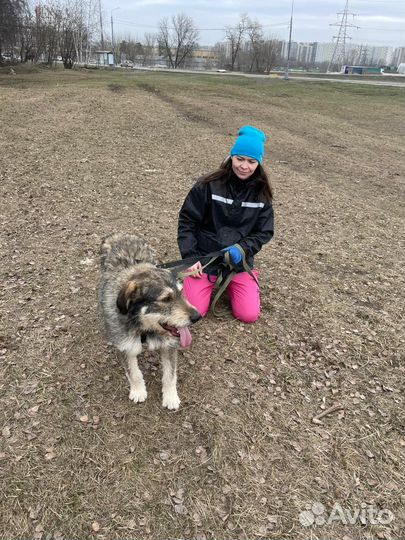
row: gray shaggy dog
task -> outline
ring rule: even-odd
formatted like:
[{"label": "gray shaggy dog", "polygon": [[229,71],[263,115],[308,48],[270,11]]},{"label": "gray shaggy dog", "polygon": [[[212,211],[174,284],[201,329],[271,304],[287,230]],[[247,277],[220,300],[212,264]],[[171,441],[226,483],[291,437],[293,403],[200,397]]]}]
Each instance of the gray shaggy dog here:
[{"label": "gray shaggy dog", "polygon": [[99,301],[107,340],[127,355],[127,376],[130,386],[129,398],[135,402],[144,402],[147,396],[146,386],[136,358],[141,353],[144,342],[150,350],[160,349],[163,375],[162,382],[163,406],[169,409],[177,409],[181,403],[177,393],[177,351],[179,347],[189,347],[192,340],[188,326],[200,319],[200,314],[182,295],[174,274],[168,270],[156,268],[157,262],[153,252],[143,239],[136,236],[120,234],[113,234],[103,241],[100,250],[102,275],[99,290]]}]

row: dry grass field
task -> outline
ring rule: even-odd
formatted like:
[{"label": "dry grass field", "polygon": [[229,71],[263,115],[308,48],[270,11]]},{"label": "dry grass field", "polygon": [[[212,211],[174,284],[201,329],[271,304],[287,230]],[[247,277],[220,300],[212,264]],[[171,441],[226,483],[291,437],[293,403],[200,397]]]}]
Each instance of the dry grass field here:
[{"label": "dry grass field", "polygon": [[[370,86],[161,73],[33,70],[15,74],[0,73],[0,201],[1,209],[0,276],[1,443],[0,534],[1,539],[296,539],[403,539],[403,472],[405,440],[403,436],[403,237],[403,90]],[[145,353],[141,362],[150,395],[144,405],[128,401],[128,386],[119,355],[103,341],[97,313],[98,249],[103,236],[115,230],[144,236],[164,261],[179,258],[176,239],[178,209],[196,177],[217,167],[228,151],[240,126],[249,123],[267,132],[266,163],[275,190],[276,236],[256,259],[262,287],[262,317],[255,325],[244,325],[228,316],[219,320],[210,315],[193,328],[193,347],[180,355],[178,390],[183,403],[177,413],[161,409],[159,364],[155,353]]]}]

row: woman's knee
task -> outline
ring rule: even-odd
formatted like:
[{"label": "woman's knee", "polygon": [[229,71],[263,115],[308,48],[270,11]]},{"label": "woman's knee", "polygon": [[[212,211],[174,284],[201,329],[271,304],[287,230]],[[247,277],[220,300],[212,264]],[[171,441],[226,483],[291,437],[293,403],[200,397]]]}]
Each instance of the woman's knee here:
[{"label": "woman's knee", "polygon": [[234,317],[242,322],[247,324],[251,324],[255,322],[259,319],[260,315],[260,305],[257,309],[241,310],[237,309],[233,309],[233,313]]},{"label": "woman's knee", "polygon": [[200,283],[194,278],[185,278],[183,286],[183,295],[190,304],[200,313],[201,317],[205,317],[208,312],[210,304],[210,292],[205,288],[199,287]]}]

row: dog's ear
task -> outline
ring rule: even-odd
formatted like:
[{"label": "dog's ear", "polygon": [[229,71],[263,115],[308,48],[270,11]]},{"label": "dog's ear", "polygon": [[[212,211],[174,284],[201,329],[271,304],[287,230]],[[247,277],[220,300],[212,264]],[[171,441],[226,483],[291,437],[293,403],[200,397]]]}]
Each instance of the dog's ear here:
[{"label": "dog's ear", "polygon": [[129,281],[122,287],[117,298],[117,302],[116,303],[117,307],[121,313],[125,315],[128,313],[129,307],[132,303],[138,301],[140,298],[140,291],[139,287],[135,281]]}]

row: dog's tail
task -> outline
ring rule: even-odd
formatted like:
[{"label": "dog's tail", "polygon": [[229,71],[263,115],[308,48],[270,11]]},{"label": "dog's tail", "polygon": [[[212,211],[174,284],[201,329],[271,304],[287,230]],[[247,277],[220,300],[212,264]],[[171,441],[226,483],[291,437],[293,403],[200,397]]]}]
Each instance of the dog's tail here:
[{"label": "dog's tail", "polygon": [[99,251],[101,268],[105,270],[107,266],[107,260],[109,255],[112,251],[115,238],[118,235],[114,234],[110,234],[103,239],[101,243]]}]

